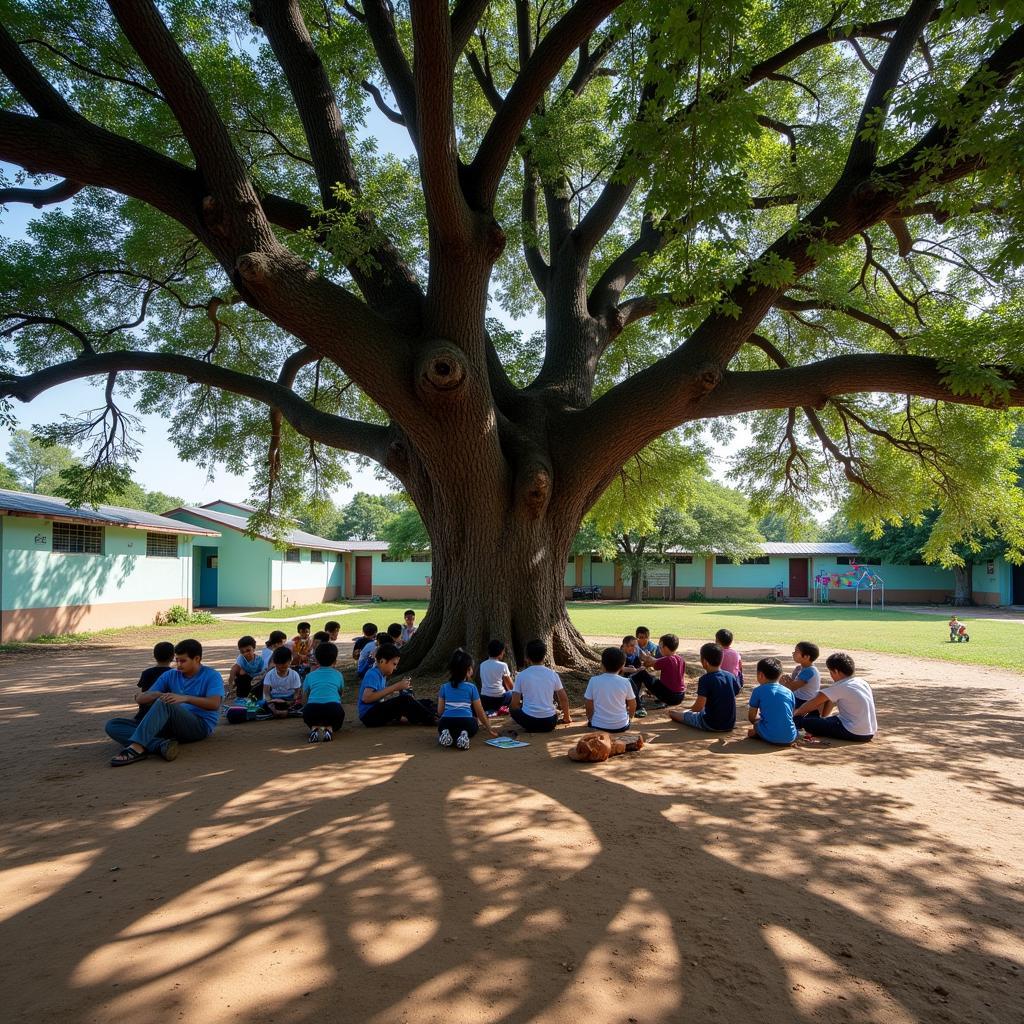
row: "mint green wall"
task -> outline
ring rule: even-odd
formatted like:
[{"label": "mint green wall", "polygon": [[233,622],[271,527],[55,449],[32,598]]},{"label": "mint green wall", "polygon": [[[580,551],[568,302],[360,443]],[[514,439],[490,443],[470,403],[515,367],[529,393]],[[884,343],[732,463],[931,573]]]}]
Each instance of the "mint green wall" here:
[{"label": "mint green wall", "polygon": [[[889,563],[884,563],[880,566],[868,566],[868,570],[880,576],[887,590],[952,590],[953,584],[952,572],[939,566],[931,565],[918,566]],[[836,564],[834,557],[820,556],[814,559],[812,576],[819,572],[838,574],[849,572],[849,566],[841,566]]]},{"label": "mint green wall", "polygon": [[705,587],[705,560],[694,557],[693,562],[689,564],[675,563],[675,579],[677,591],[681,588],[686,588],[687,595],[693,589]]},{"label": "mint green wall", "polygon": [[610,588],[614,587],[614,579],[615,563],[611,561],[594,562],[585,558],[583,564],[581,585],[586,586],[598,586]]},{"label": "mint green wall", "polygon": [[[413,586],[424,587],[426,576],[432,576],[432,566],[430,562],[414,562],[409,559],[397,562],[382,562],[381,552],[373,552],[372,582],[374,587],[381,586]],[[369,554],[369,552],[355,552],[352,556]]]},{"label": "mint green wall", "polygon": [[52,521],[4,515],[0,520],[0,597],[4,610],[180,599],[190,597],[191,563],[191,537],[178,536],[178,558],[146,557],[146,531],[104,526],[103,554],[65,554],[52,552]]},{"label": "mint green wall", "polygon": [[994,559],[993,567],[995,571],[990,576],[987,571],[987,563],[976,564],[973,568],[972,582],[974,591],[987,594],[999,594],[999,603],[1004,605],[1012,603],[1012,566],[1003,558]]},{"label": "mint green wall", "polygon": [[745,565],[739,564],[713,565],[713,587],[732,588],[754,588],[767,590],[782,581],[787,588],[789,579],[789,557],[776,557],[771,558],[768,565]]},{"label": "mint green wall", "polygon": [[[182,511],[174,513],[171,518],[205,528],[219,531],[221,536],[217,538],[197,538],[197,546],[216,547],[218,556],[217,605],[221,607],[255,607],[266,608],[270,606],[270,561],[276,550],[269,541],[251,538],[244,534],[225,526],[221,526],[194,514]],[[193,600],[199,602],[198,565],[194,579]]]},{"label": "mint green wall", "polygon": [[563,579],[564,586],[573,587],[577,584],[575,582],[576,578],[575,565],[576,558],[574,557],[568,560],[565,573]]},{"label": "mint green wall", "polygon": [[274,550],[271,561],[271,599],[274,607],[278,607],[288,600],[286,592],[298,590],[326,590],[332,587],[339,587],[339,594],[344,585],[344,563],[337,561],[336,552],[324,550],[322,563],[313,562],[311,549],[300,547],[300,562],[286,562],[282,551]]}]

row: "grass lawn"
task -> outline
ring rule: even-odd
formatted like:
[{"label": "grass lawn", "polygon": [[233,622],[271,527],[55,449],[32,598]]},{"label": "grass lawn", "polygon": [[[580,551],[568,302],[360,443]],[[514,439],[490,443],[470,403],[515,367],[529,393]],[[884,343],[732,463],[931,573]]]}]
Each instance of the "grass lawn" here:
[{"label": "grass lawn", "polygon": [[[969,609],[962,611],[973,640],[968,644],[950,644],[944,616],[901,611],[872,612],[843,606],[779,605],[759,603],[647,603],[643,604],[574,602],[568,605],[573,622],[585,636],[623,636],[642,624],[649,626],[654,636],[673,631],[683,639],[683,653],[693,656],[696,641],[712,639],[715,631],[723,626],[731,629],[739,642],[789,644],[805,638],[818,644],[824,653],[845,648],[936,659],[964,665],[984,665],[1024,671],[1024,625],[985,618],[972,618]],[[188,635],[200,640],[222,640],[250,633],[261,643],[273,627],[293,633],[299,619],[310,621],[315,631],[331,618],[342,622],[342,638],[357,636],[364,621],[372,621],[382,628],[400,619],[405,608],[413,608],[421,622],[426,610],[426,601],[410,600],[357,605],[317,604],[258,614],[278,622],[219,622],[213,625],[132,627],[79,634],[47,640],[50,644],[108,643],[144,645]]]}]

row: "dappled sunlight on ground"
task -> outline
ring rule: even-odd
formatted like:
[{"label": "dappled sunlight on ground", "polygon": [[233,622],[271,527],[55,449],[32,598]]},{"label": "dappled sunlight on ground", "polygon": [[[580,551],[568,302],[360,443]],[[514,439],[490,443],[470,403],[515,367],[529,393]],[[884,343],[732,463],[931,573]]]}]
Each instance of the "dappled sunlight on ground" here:
[{"label": "dappled sunlight on ground", "polygon": [[[125,679],[137,674],[138,653],[105,654],[106,684],[93,683],[87,659],[59,669],[62,687],[47,690],[34,675],[15,701],[24,717],[0,719],[3,815],[0,941],[33,966],[6,995],[5,1020],[29,1024],[52,1017],[75,1022],[302,1024],[338,1020],[387,1024],[674,1024],[709,1021],[796,1024],[833,1020],[861,1024],[1004,1024],[1024,1018],[1022,742],[1020,690],[991,676],[968,692],[935,678],[874,678],[883,733],[870,745],[776,750],[734,734],[721,740],[674,724],[658,711],[638,725],[655,739],[643,752],[595,765],[574,765],[565,756],[584,728],[560,729],[517,750],[493,750],[477,739],[468,753],[439,749],[432,729],[343,727],[335,743],[309,745],[300,720],[221,727],[210,741],[182,748],[178,760],[111,770],[105,764],[116,748],[101,735],[105,714],[124,714]],[[0,678],[21,686],[11,660]]]}]

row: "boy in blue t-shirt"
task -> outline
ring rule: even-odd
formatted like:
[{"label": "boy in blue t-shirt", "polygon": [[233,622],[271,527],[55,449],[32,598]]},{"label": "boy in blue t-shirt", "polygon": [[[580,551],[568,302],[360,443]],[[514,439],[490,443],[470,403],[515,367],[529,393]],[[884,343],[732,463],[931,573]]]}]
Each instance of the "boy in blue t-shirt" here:
[{"label": "boy in blue t-shirt", "polygon": [[793,720],[794,698],[792,690],[781,684],[782,665],[777,658],[764,658],[757,663],[757,680],[759,685],[754,688],[749,699],[748,719],[752,725],[747,734],[747,738],[757,738],[774,745],[789,746],[798,738],[798,732]]},{"label": "boy in blue t-shirt", "polygon": [[345,715],[341,702],[341,697],[344,687],[344,677],[334,668],[339,654],[336,644],[324,641],[318,644],[312,654],[317,667],[306,676],[303,687],[303,720],[310,730],[308,742],[330,742],[333,738],[333,731],[341,728],[344,721]]},{"label": "boy in blue t-shirt", "polygon": [[122,718],[110,719],[104,729],[110,737],[124,747],[109,763],[115,767],[129,765],[145,759],[149,753],[157,753],[167,761],[177,758],[179,743],[197,742],[212,734],[218,723],[220,706],[224,695],[223,679],[217,671],[202,664],[202,646],[196,639],[186,639],[177,644],[174,649],[175,667],[162,673],[149,689],[136,694],[137,703],[148,710],[140,722]]},{"label": "boy in blue t-shirt", "polygon": [[[794,673],[783,675],[779,682],[793,691],[796,710],[818,695],[821,688],[819,670],[813,665],[821,653],[817,645],[807,641],[800,641],[795,645],[793,656],[795,663]],[[820,717],[819,712],[811,712],[815,716]]]},{"label": "boy in blue t-shirt", "polygon": [[721,669],[724,651],[719,643],[705,643],[700,650],[700,662],[705,671],[698,681],[696,700],[690,709],[684,710],[678,708],[670,709],[668,713],[673,720],[704,731],[715,732],[731,732],[736,723],[736,697],[742,686],[735,675]]},{"label": "boy in blue t-shirt", "polygon": [[233,688],[237,699],[243,700],[249,697],[254,691],[259,692],[258,688],[265,672],[263,659],[256,649],[257,644],[254,637],[246,635],[239,638],[237,645],[239,653],[229,672],[228,685],[229,689]]},{"label": "boy in blue t-shirt", "polygon": [[369,669],[359,684],[357,711],[360,720],[366,727],[376,727],[404,721],[410,724],[430,725],[436,723],[436,715],[416,699],[411,692],[412,681],[408,676],[396,683],[388,682],[399,664],[400,652],[396,644],[384,643],[375,650],[375,665]]}]

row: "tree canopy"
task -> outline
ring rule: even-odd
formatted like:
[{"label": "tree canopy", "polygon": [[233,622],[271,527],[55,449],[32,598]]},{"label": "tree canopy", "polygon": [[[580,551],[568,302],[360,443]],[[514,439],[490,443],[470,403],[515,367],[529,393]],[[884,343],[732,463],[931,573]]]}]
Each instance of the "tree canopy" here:
[{"label": "tree canopy", "polygon": [[[165,415],[183,457],[249,467],[269,513],[331,489],[347,452],[384,467],[411,496],[429,533],[435,562],[432,609],[407,657],[495,632],[512,640],[552,635],[559,658],[579,642],[565,620],[560,575],[578,524],[629,461],[668,430],[705,423],[723,438],[743,419],[753,434],[736,467],[758,514],[852,480],[864,519],[918,516],[947,495],[951,535],[971,529],[975,494],[1006,486],[995,443],[1024,396],[1021,290],[1024,193],[1020,190],[1024,5],[881,0],[684,4],[671,0],[371,0],[317,3],[295,0],[3,0],[0,4],[0,158],[17,168],[0,183],[0,202],[53,206],[0,248],[0,399],[25,401],[72,379],[105,380],[104,407],[62,429],[95,437],[90,466],[102,486],[136,455],[129,404]],[[488,564],[515,592],[494,600],[456,576],[468,564]],[[384,152],[374,142],[370,109],[406,131],[410,156]],[[533,336],[509,328],[510,316],[544,324]]]}]

